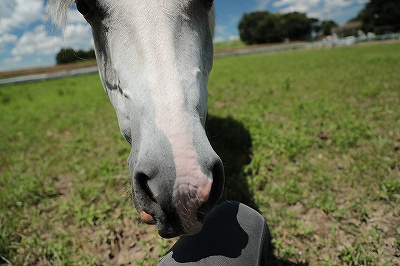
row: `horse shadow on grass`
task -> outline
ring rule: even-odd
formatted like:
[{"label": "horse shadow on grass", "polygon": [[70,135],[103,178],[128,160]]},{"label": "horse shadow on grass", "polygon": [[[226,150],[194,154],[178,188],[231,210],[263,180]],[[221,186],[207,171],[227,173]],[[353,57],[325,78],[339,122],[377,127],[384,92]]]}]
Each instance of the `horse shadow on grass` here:
[{"label": "horse shadow on grass", "polygon": [[223,118],[210,115],[208,115],[206,123],[206,131],[211,144],[214,149],[221,159],[224,165],[225,175],[225,183],[224,192],[221,201],[229,200],[233,200],[241,202],[255,209],[258,209],[253,200],[253,195],[247,183],[243,167],[250,163],[252,143],[251,137],[249,131],[239,122],[230,117]]},{"label": "horse shadow on grass", "polygon": [[[251,160],[252,142],[250,132],[239,122],[230,117],[223,118],[208,114],[206,125],[206,132],[212,146],[223,162],[225,173],[225,184],[224,193],[220,202],[227,200],[232,200],[241,202],[251,207],[259,212],[259,208],[253,200],[254,196],[247,182],[244,167],[249,164]],[[276,266],[287,266],[291,265],[304,266],[308,266],[308,262],[304,263],[292,262],[278,258],[274,256],[274,248],[270,237],[268,245],[269,247],[269,252],[267,261],[267,265]]]}]

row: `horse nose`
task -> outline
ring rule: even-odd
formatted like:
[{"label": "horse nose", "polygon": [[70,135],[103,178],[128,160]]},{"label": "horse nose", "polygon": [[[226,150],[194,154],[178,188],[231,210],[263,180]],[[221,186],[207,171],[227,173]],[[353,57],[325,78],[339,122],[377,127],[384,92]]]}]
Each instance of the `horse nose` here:
[{"label": "horse nose", "polygon": [[174,206],[180,218],[181,224],[186,234],[196,234],[200,232],[203,225],[203,221],[205,216],[217,202],[220,198],[223,190],[224,176],[223,166],[221,161],[218,156],[215,155],[214,159],[210,159],[209,161],[203,161],[202,165],[203,170],[200,172],[193,169],[191,175],[180,176],[178,175],[174,185],[173,196],[172,198]]},{"label": "horse nose", "polygon": [[139,165],[146,165],[146,167],[136,167],[132,173],[133,181],[134,202],[144,221],[150,223],[155,223],[159,233],[162,237],[172,237],[183,234],[196,234],[201,230],[203,221],[205,216],[217,202],[223,193],[224,173],[222,162],[215,153],[210,159],[205,159],[199,160],[200,167],[196,169],[190,167],[186,169],[185,173],[182,177],[182,170],[179,165],[167,166],[161,162],[154,161],[154,158],[148,162],[141,161]]}]

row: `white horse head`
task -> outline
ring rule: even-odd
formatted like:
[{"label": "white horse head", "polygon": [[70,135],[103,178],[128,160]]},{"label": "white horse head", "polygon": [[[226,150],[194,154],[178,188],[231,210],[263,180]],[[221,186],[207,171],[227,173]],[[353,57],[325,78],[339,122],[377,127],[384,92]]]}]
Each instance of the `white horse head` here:
[{"label": "white horse head", "polygon": [[[103,85],[115,109],[122,134],[132,147],[128,161],[133,184],[133,196],[135,205],[143,220],[156,223],[159,234],[164,237],[171,237],[183,234],[197,234],[201,229],[204,216],[220,198],[223,189],[224,177],[222,162],[210,145],[204,129],[207,110],[207,83],[213,60],[213,46],[212,41],[214,13],[211,0],[75,0],[76,5],[92,28],[96,54],[100,75]],[[48,0],[48,11],[61,21],[65,16],[68,6],[73,4],[73,0]]]}]

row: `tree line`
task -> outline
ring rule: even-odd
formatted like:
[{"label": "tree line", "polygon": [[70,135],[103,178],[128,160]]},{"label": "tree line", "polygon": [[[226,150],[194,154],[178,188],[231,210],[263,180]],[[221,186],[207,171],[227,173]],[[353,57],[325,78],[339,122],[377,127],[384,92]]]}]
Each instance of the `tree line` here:
[{"label": "tree line", "polygon": [[[247,44],[255,44],[281,42],[286,40],[295,41],[305,41],[315,38],[317,33],[323,36],[331,35],[334,28],[338,26],[334,21],[330,20],[321,22],[315,18],[308,18],[305,13],[293,12],[284,14],[276,13],[271,13],[267,11],[259,11],[251,13],[247,13],[242,16],[238,26],[241,40]],[[381,34],[400,31],[400,0],[370,0],[359,13],[356,17],[349,21],[357,21],[361,23],[360,29],[366,32],[372,32],[376,34]]]},{"label": "tree line", "polygon": [[95,59],[95,53],[93,49],[91,49],[87,51],[79,50],[75,50],[71,48],[63,48],[57,53],[56,57],[56,61],[57,65],[71,63],[84,60],[88,60]]},{"label": "tree line", "polygon": [[[251,13],[244,14],[238,25],[240,37],[242,41],[248,44],[273,43],[278,42],[283,42],[284,40],[297,41],[307,40],[311,38],[312,29],[316,27],[316,23],[319,19],[308,18],[305,13],[293,12],[284,14],[276,13],[271,13],[267,11],[259,11]],[[323,25],[330,26],[329,22]],[[334,25],[337,25],[333,22]]]},{"label": "tree line", "polygon": [[400,31],[400,0],[370,0],[354,19],[350,21],[361,21],[362,23],[361,29],[365,32],[373,32],[378,35],[387,33],[398,32]]}]

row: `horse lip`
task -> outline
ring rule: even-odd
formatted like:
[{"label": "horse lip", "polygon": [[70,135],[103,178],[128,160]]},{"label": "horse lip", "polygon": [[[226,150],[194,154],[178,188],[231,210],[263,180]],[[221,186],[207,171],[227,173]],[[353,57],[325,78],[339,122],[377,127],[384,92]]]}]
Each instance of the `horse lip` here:
[{"label": "horse lip", "polygon": [[[158,233],[161,237],[166,238],[173,238],[181,235],[185,235],[189,234],[191,235],[199,233],[200,232],[193,232],[191,233],[187,232],[180,224],[177,228],[171,224],[164,224],[160,223],[158,219],[154,216],[150,214],[145,211],[141,211],[140,213],[140,217],[142,221],[143,222],[150,225],[156,225]],[[205,220],[206,214],[202,211],[198,211],[197,214],[197,218],[200,223],[203,224],[204,218]]]},{"label": "horse lip", "polygon": [[156,225],[158,233],[162,238],[172,238],[186,234],[186,233],[182,227],[176,228],[174,228],[170,225],[165,225],[157,223]]},{"label": "horse lip", "polygon": [[173,216],[178,217],[175,212],[174,215],[163,213],[154,212],[145,210],[142,209],[139,213],[141,221],[147,224],[156,226],[158,233],[162,238],[173,238],[182,235],[187,234],[187,233],[181,224],[179,220],[173,218]]},{"label": "horse lip", "polygon": [[[139,211],[139,215],[142,222],[151,225],[156,225],[157,230],[159,235],[163,238],[172,238],[183,235],[194,235],[199,233],[202,229],[202,225],[204,225],[204,221],[211,208],[215,205],[208,202],[201,205],[196,212],[196,219],[201,225],[199,230],[194,230],[191,232],[187,231],[181,223],[179,217],[175,212],[174,215],[163,213],[160,213],[143,209]],[[174,216],[178,219],[174,219],[173,216]]]}]

